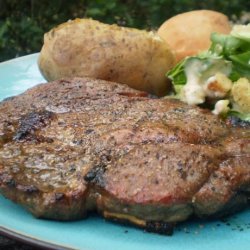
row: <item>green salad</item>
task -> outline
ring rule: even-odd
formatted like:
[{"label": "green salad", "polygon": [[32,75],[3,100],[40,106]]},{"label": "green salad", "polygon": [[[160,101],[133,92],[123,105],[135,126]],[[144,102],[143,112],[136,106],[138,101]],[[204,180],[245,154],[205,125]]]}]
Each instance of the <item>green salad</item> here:
[{"label": "green salad", "polygon": [[171,79],[175,89],[176,97],[191,105],[197,105],[209,103],[213,110],[213,114],[236,116],[245,121],[250,121],[250,24],[246,25],[235,25],[229,35],[214,33],[211,36],[211,46],[208,51],[203,52],[196,56],[187,57],[176,65],[174,68],[167,73],[167,77]]}]

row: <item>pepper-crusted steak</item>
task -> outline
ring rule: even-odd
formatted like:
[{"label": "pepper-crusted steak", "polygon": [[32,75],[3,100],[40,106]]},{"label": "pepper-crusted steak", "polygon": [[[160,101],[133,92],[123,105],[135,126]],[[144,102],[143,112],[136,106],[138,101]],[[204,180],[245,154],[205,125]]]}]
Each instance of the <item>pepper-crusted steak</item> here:
[{"label": "pepper-crusted steak", "polygon": [[201,217],[219,216],[239,209],[246,206],[250,195],[250,127],[236,128],[226,124],[208,111],[193,107],[176,100],[150,98],[146,93],[134,90],[125,85],[86,78],[75,78],[71,80],[63,80],[39,85],[18,96],[0,102],[0,192],[6,197],[22,205],[37,217],[61,220],[82,219],[89,211],[96,210],[107,218],[127,221],[152,231],[169,234],[173,225],[177,222],[188,219],[192,214]]}]

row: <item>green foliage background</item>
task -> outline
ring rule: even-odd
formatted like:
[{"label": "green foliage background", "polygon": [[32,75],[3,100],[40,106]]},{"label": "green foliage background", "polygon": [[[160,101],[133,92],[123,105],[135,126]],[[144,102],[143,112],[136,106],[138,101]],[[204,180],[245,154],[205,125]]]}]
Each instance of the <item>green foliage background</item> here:
[{"label": "green foliage background", "polygon": [[43,40],[43,34],[55,26],[70,19],[78,17],[90,17],[108,23],[115,23],[125,26],[150,29],[159,27],[166,19],[179,13],[196,9],[207,9],[216,10],[224,13],[230,17],[235,19],[239,18],[243,11],[250,11],[250,1],[242,0],[232,0],[228,1],[224,0],[219,1],[214,0],[204,1],[178,0],[122,0],[39,0],[0,0],[0,61],[35,52],[38,52],[41,48]]}]

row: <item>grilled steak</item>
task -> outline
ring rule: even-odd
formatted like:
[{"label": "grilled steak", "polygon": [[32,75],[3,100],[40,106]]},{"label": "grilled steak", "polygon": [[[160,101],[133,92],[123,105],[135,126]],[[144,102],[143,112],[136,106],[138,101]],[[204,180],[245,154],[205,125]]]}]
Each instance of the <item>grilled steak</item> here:
[{"label": "grilled steak", "polygon": [[37,217],[60,220],[72,220],[82,218],[90,211],[97,211],[106,218],[130,222],[151,231],[170,234],[174,223],[188,219],[192,214],[203,218],[224,215],[247,206],[250,190],[250,133],[249,126],[236,127],[222,121],[208,111],[187,105],[177,100],[152,98],[145,93],[134,90],[124,85],[98,80],[75,78],[71,80],[62,80],[36,86],[23,94],[3,101],[0,105],[0,191],[6,197],[22,205]]}]

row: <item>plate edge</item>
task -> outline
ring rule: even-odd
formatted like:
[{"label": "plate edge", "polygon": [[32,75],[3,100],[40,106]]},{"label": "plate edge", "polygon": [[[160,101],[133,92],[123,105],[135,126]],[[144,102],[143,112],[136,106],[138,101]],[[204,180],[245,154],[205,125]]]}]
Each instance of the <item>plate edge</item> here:
[{"label": "plate edge", "polygon": [[40,52],[35,52],[37,53],[34,53],[18,57],[9,59],[5,61],[0,62],[0,66],[5,64],[12,63],[14,60],[14,62],[24,59],[28,57],[39,56]]},{"label": "plate edge", "polygon": [[18,241],[24,243],[31,245],[35,247],[39,247],[43,249],[50,250],[59,250],[57,249],[64,250],[76,250],[76,248],[73,248],[68,246],[64,246],[53,243],[49,243],[48,241],[44,241],[24,234],[20,232],[6,228],[2,226],[0,226],[0,233],[1,235]]}]

